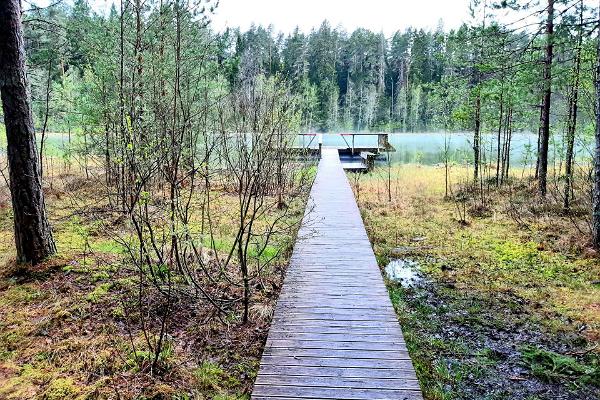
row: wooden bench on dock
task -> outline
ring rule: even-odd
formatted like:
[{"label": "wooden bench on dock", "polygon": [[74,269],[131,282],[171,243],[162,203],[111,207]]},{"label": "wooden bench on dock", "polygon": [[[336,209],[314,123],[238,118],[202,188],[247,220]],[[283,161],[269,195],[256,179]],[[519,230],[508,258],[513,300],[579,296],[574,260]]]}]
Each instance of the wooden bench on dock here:
[{"label": "wooden bench on dock", "polygon": [[324,148],[307,209],[276,309],[251,399],[422,399],[420,388],[397,320],[349,184],[341,165],[337,150]]}]

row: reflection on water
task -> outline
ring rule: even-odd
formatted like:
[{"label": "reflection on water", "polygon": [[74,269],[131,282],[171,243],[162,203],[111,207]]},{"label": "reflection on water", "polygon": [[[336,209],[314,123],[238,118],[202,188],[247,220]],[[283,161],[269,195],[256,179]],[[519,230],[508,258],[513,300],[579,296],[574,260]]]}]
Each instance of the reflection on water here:
[{"label": "reflection on water", "polygon": [[412,287],[418,284],[422,279],[418,270],[418,264],[416,261],[409,259],[393,259],[385,268],[385,273],[389,279],[400,284],[405,287]]}]

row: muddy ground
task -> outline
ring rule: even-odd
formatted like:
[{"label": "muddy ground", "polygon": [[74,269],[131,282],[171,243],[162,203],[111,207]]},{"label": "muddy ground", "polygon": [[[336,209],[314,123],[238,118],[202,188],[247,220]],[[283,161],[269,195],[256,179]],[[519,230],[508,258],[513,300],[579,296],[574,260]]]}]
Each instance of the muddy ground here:
[{"label": "muddy ground", "polygon": [[[402,259],[399,269],[384,269],[390,294],[401,323],[427,398],[436,399],[524,399],[528,400],[557,399],[581,400],[600,399],[600,360],[593,345],[587,342],[583,334],[587,326],[563,318],[558,314],[551,316],[537,313],[540,304],[533,304],[511,292],[498,292],[481,293],[466,287],[458,287],[451,277],[452,266],[427,257]],[[447,273],[433,277],[422,270],[437,268]],[[553,325],[551,329],[547,326],[548,318],[559,322],[559,326]],[[391,267],[399,265],[397,261]]]}]

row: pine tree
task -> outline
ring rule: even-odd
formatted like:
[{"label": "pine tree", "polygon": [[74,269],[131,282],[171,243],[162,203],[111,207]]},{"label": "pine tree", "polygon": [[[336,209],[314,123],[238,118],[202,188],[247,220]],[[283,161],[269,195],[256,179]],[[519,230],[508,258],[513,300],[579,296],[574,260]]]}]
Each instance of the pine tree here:
[{"label": "pine tree", "polygon": [[0,89],[6,129],[10,184],[14,218],[14,228],[18,262],[37,264],[56,252],[51,230],[46,214],[44,197],[40,172],[40,167],[35,134],[25,66],[25,58],[20,0],[0,0],[0,77]]}]

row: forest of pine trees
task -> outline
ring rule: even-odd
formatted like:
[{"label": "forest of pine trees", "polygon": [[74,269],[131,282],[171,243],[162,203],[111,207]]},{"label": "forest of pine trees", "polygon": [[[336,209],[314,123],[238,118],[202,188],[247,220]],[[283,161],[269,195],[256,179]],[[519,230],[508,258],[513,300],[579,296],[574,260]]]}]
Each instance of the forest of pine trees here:
[{"label": "forest of pine trees", "polygon": [[[228,95],[254,85],[257,79],[274,83],[293,97],[294,117],[289,120],[291,131],[328,132],[353,131],[418,132],[422,131],[472,132],[472,160],[474,181],[483,177],[483,159],[496,161],[495,181],[501,183],[508,175],[513,132],[538,133],[536,172],[539,194],[547,195],[550,142],[559,143],[560,160],[565,164],[564,209],[568,209],[572,190],[576,143],[590,143],[596,120],[595,70],[597,65],[595,28],[597,19],[594,7],[582,0],[549,1],[536,4],[513,2],[471,1],[472,23],[447,31],[441,23],[435,31],[407,28],[390,36],[360,28],[350,33],[325,21],[307,34],[297,29],[286,35],[261,26],[216,32],[211,29],[210,17],[218,3],[208,1],[195,4],[127,1],[102,14],[94,11],[86,0],[76,0],[72,5],[65,3],[25,10],[23,21],[25,50],[31,91],[33,122],[38,133],[41,158],[40,180],[44,172],[44,157],[48,132],[67,134],[70,151],[84,157],[103,157],[108,175],[107,183],[116,185],[123,204],[127,185],[123,163],[130,145],[136,151],[151,151],[166,145],[164,131],[181,130],[211,132],[220,124],[216,103]],[[510,11],[515,15],[511,23],[499,22],[494,13]],[[486,156],[481,136],[494,136],[491,154]],[[188,143],[197,143],[199,137],[191,135]]]},{"label": "forest of pine trees", "polygon": [[[475,10],[479,22],[448,31],[441,24],[435,31],[407,28],[387,37],[382,33],[359,28],[350,33],[339,27],[333,27],[326,21],[308,34],[297,30],[287,35],[274,31],[272,27],[253,26],[247,31],[231,29],[221,33],[212,31],[207,19],[207,26],[185,27],[182,33],[194,37],[192,44],[206,54],[206,65],[214,69],[213,80],[219,76],[232,87],[250,73],[281,77],[289,83],[301,104],[303,129],[309,131],[370,131],[415,132],[436,130],[469,131],[474,129],[476,112],[480,114],[481,130],[487,132],[503,131],[510,121],[511,130],[537,132],[540,122],[540,108],[543,101],[546,15],[543,6],[520,11],[527,19],[503,25],[493,19],[494,4],[481,2]],[[73,115],[80,115],[86,123],[86,111],[97,108],[105,84],[114,83],[119,55],[120,13],[114,6],[106,16],[93,12],[87,2],[78,0],[72,8],[65,5],[30,12],[25,21],[27,45],[36,107],[37,125],[44,125],[46,117],[45,99],[48,85],[52,102],[47,123],[52,130],[66,131],[82,124]],[[595,59],[594,14],[586,1],[557,2],[553,36],[551,125],[554,133],[566,133],[566,120],[574,93],[579,91],[579,133],[593,120],[593,75]],[[160,9],[144,1],[140,17],[141,36],[135,40],[136,18],[135,1],[124,10],[125,58],[143,52],[141,68],[150,69],[156,59],[150,52],[160,28],[154,22],[160,19]],[[192,21],[202,17],[182,8],[182,12]],[[72,101],[76,94],[86,94],[85,98]],[[534,18],[540,26],[531,23]]]},{"label": "forest of pine trees", "polygon": [[[56,400],[62,398],[249,398],[287,269],[303,216],[310,216],[309,192],[316,173],[319,152],[293,146],[299,133],[373,132],[431,134],[444,138],[437,165],[394,164],[388,147],[360,156],[373,162],[373,170],[339,180],[351,186],[398,318],[407,332],[407,346],[426,398],[537,398],[596,398],[599,392],[598,256],[600,237],[600,4],[587,0],[470,0],[470,19],[459,27],[428,29],[400,26],[394,34],[322,23],[308,31],[278,32],[272,25],[214,30],[211,20],[220,0],[122,0],[102,12],[89,0],[57,1],[43,7],[17,0],[0,0],[0,177],[0,364],[0,398]],[[405,288],[386,271],[397,260],[423,284]],[[468,155],[463,163],[450,160],[450,141],[454,133],[468,136]],[[522,166],[512,163],[516,135],[536,137]]]}]

